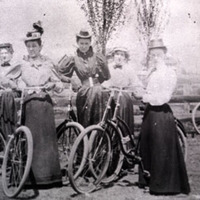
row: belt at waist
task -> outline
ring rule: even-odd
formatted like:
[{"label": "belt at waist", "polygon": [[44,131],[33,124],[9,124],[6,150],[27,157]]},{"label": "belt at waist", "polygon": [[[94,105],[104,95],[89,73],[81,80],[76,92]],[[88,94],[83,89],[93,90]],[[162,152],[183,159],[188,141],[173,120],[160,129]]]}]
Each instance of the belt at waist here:
[{"label": "belt at waist", "polygon": [[99,80],[97,79],[99,78],[95,78],[89,77],[88,79],[82,80],[82,85],[85,86],[91,87],[95,85],[100,84]]}]

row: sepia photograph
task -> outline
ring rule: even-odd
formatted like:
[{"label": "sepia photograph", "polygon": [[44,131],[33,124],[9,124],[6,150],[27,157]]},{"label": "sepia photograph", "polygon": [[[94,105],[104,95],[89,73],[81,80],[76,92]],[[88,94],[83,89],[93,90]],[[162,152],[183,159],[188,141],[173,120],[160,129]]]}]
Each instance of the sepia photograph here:
[{"label": "sepia photograph", "polygon": [[0,0],[1,15],[0,22],[0,199],[5,200],[11,199],[60,200],[200,200],[200,60],[199,56],[200,48],[200,1],[194,0],[50,0]]}]

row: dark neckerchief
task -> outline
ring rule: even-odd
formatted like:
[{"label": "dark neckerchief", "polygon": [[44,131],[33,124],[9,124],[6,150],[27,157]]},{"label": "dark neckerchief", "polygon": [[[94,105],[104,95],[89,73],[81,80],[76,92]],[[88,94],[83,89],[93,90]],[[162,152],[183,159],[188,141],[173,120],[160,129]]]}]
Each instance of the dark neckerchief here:
[{"label": "dark neckerchief", "polygon": [[85,60],[89,59],[88,58],[93,56],[94,54],[93,49],[91,46],[88,51],[85,53],[81,52],[78,48],[77,51],[77,56],[83,58]]},{"label": "dark neckerchief", "polygon": [[122,65],[119,64],[115,64],[117,65],[114,65],[114,69],[122,69]]},{"label": "dark neckerchief", "polygon": [[11,66],[10,63],[6,62],[4,63],[2,63],[1,66],[4,67]]}]

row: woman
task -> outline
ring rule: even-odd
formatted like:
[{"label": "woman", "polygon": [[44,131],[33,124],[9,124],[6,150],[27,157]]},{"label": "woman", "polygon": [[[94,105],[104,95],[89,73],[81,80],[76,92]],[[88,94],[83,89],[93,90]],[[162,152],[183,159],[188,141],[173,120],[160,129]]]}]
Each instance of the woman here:
[{"label": "woman", "polygon": [[[129,54],[127,49],[122,47],[116,47],[112,50],[111,54],[113,61],[110,65],[109,68],[111,76],[110,80],[107,81],[102,84],[106,87],[114,87],[121,88],[129,90],[133,89],[134,86],[137,79],[136,74],[135,76],[134,69],[128,64],[129,58]],[[119,116],[125,121],[129,128],[132,134],[134,134],[134,118],[132,96],[131,98],[130,93],[124,92],[123,92],[120,103]]]},{"label": "woman", "polygon": [[82,30],[76,35],[76,39],[78,46],[75,57],[70,57],[64,56],[60,62],[59,62],[58,66],[60,73],[68,77],[72,77],[74,71],[80,80],[82,85],[78,92],[76,101],[78,120],[79,123],[86,127],[93,124],[97,124],[101,119],[104,110],[105,96],[102,91],[101,83],[110,78],[110,75],[105,58],[100,54],[94,52],[91,43],[91,36],[88,31]]},{"label": "woman", "polygon": [[[57,91],[62,91],[62,85],[58,78],[55,75],[53,71],[54,66],[52,62],[45,56],[41,55],[42,45],[41,36],[43,32],[40,22],[33,24],[34,30],[27,33],[25,40],[25,44],[29,55],[24,57],[24,61],[22,67],[22,75],[21,77],[25,88],[32,87],[42,87],[46,90],[40,89],[33,89],[27,90],[27,95],[24,101],[24,111],[23,122],[30,130],[32,134],[34,146],[33,151],[32,172],[30,178],[31,184],[35,184],[37,186],[53,184],[61,184],[61,173],[57,146],[56,131],[55,127],[54,114],[51,97],[46,91],[54,90]],[[29,183],[27,181],[27,186]]]},{"label": "woman", "polygon": [[19,78],[21,74],[20,65],[15,64],[17,63],[12,62],[13,53],[14,53],[12,46],[12,44],[8,43],[3,43],[5,44],[0,44],[0,59],[1,63],[0,68],[0,126],[6,140],[7,140],[8,136],[8,135],[13,133],[15,129],[17,118],[16,111],[16,107],[14,99],[18,94],[16,90],[17,90],[17,86],[18,78]]},{"label": "woman", "polygon": [[143,95],[143,102],[147,104],[147,106],[144,115],[141,132],[141,136],[140,151],[144,166],[144,169],[150,172],[151,177],[149,183],[145,180],[140,171],[139,178],[139,182],[140,186],[149,185],[150,194],[163,195],[171,195],[181,193],[188,194],[190,190],[183,154],[178,140],[178,136],[173,114],[168,102],[170,101],[173,92],[175,88],[177,79],[175,71],[167,66],[164,61],[167,48],[163,45],[163,41],[160,39],[158,40],[152,40],[149,47],[149,53],[151,61],[153,65],[151,73],[149,75],[146,90]]}]

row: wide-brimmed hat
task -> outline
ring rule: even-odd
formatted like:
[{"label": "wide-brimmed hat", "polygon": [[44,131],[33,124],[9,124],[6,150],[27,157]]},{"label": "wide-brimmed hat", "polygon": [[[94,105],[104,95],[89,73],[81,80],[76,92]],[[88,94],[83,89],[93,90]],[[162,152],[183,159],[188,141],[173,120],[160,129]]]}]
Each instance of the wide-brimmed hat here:
[{"label": "wide-brimmed hat", "polygon": [[41,39],[41,37],[43,33],[43,29],[40,21],[39,21],[35,23],[33,23],[33,30],[28,32],[27,31],[26,38],[24,40],[25,42],[30,41],[37,40]]},{"label": "wide-brimmed hat", "polygon": [[112,56],[114,56],[114,55],[117,51],[121,51],[125,53],[125,56],[128,61],[130,57],[130,55],[128,49],[124,47],[117,47],[113,48],[113,50],[111,52]]},{"label": "wide-brimmed hat", "polygon": [[11,43],[4,43],[0,44],[0,49],[6,49],[11,53],[15,52],[14,51]]},{"label": "wide-brimmed hat", "polygon": [[81,29],[79,33],[76,34],[76,37],[79,38],[85,39],[89,39],[93,36],[89,33],[90,32],[84,29]]},{"label": "wide-brimmed hat", "polygon": [[150,40],[149,47],[148,48],[149,50],[153,49],[160,48],[166,51],[167,51],[167,48],[164,44],[162,39],[153,39],[155,40]]}]

